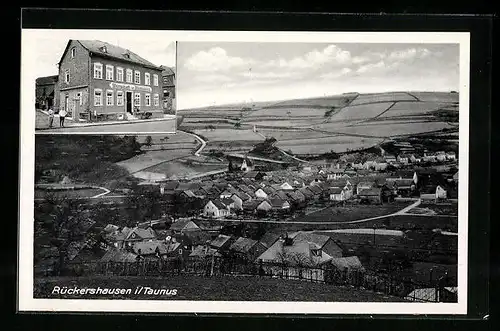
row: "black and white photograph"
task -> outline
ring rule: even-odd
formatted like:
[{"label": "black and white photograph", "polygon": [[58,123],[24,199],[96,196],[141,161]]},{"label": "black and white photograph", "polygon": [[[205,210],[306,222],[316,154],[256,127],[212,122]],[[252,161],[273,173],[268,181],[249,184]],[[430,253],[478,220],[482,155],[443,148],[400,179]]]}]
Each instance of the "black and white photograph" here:
[{"label": "black and white photograph", "polygon": [[[36,105],[36,134],[29,142],[34,145],[25,169],[26,217],[20,226],[28,232],[20,239],[33,247],[24,252],[27,286],[24,292],[27,307],[65,310],[69,301],[73,310],[155,312],[283,313],[464,313],[467,302],[467,165],[468,77],[469,34],[330,33],[316,34],[257,32],[251,36],[216,32],[178,33],[169,40],[127,42],[126,35],[97,33],[94,39],[72,37],[72,33],[58,33],[52,45],[44,39],[36,41],[48,46],[36,58],[41,60],[31,101]],[[93,34],[86,30],[74,36]],[[67,116],[60,125],[61,112]]]},{"label": "black and white photograph", "polygon": [[35,130],[44,133],[96,133],[139,132],[175,132],[175,41],[156,38],[145,33],[139,35],[118,31],[105,31],[97,33],[91,33],[84,31],[48,31],[30,31],[28,38],[34,42],[33,58],[36,75],[34,83],[36,91],[36,100],[34,104],[36,113]]}]

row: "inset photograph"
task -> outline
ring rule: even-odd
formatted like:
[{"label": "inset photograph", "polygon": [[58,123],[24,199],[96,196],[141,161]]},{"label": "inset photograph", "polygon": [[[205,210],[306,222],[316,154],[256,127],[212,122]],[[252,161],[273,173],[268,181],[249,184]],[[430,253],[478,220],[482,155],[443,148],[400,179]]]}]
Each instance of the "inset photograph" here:
[{"label": "inset photograph", "polygon": [[35,105],[36,112],[35,131],[46,133],[96,133],[100,134],[129,132],[142,133],[174,133],[176,129],[175,110],[175,69],[176,41],[151,38],[146,31],[141,35],[105,30],[97,34],[84,31],[59,31],[47,30],[38,32],[31,48],[35,52],[33,69],[36,73],[35,84]]}]

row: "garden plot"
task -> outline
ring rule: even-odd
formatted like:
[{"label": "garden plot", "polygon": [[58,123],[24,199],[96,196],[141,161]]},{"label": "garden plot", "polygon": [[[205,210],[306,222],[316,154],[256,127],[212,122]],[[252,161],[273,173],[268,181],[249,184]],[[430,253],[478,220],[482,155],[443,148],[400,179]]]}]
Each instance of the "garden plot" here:
[{"label": "garden plot", "polygon": [[278,141],[297,140],[313,138],[321,138],[330,137],[335,135],[309,130],[302,130],[304,131],[296,130],[284,131],[265,129],[259,129],[259,133],[260,133],[267,137],[273,137]]},{"label": "garden plot", "polygon": [[340,121],[363,120],[368,120],[378,116],[394,104],[391,102],[380,102],[382,103],[365,104],[355,105],[351,105],[343,108],[337,113],[330,117],[329,121]]},{"label": "garden plot", "polygon": [[375,137],[385,137],[416,134],[437,131],[447,128],[452,128],[455,126],[442,122],[413,122],[409,121],[405,123],[388,123],[385,121],[377,123],[365,123],[358,125],[345,126],[342,128],[335,126],[330,127],[328,123],[317,126],[322,130],[328,131],[333,130],[337,133],[351,134],[355,135]]},{"label": "garden plot", "polygon": [[279,141],[276,146],[286,151],[290,151],[294,154],[300,155],[313,154],[324,154],[333,151],[337,153],[344,152],[348,150],[356,150],[369,148],[381,143],[384,139],[358,137],[356,136],[331,136],[333,137],[316,138]]},{"label": "garden plot", "polygon": [[259,110],[251,113],[245,116],[245,120],[254,120],[270,118],[275,119],[287,119],[292,117],[295,118],[301,118],[318,117],[323,118],[325,115],[325,111],[330,110],[328,109],[305,107],[298,107],[300,108],[292,107],[281,107],[279,108],[268,108]]},{"label": "garden plot", "polygon": [[116,163],[120,166],[124,167],[128,171],[132,173],[151,167],[159,163],[173,160],[191,155],[192,151],[186,150],[166,150],[162,151],[149,151],[143,154],[138,155],[127,160]]},{"label": "garden plot", "polygon": [[435,102],[454,103],[458,103],[459,101],[459,94],[457,93],[443,92],[410,92],[410,93],[421,101],[426,102]]},{"label": "garden plot", "polygon": [[236,129],[216,129],[214,130],[195,130],[195,133],[201,135],[206,138],[211,142],[224,141],[261,141],[265,139],[262,136],[256,133],[252,130]]},{"label": "garden plot", "polygon": [[379,117],[381,118],[410,115],[424,115],[450,105],[448,103],[434,102],[398,102],[386,112]]},{"label": "garden plot", "polygon": [[405,92],[389,92],[387,93],[363,94],[360,95],[350,103],[350,106],[373,103],[384,102],[408,101],[418,101],[413,96]]},{"label": "garden plot", "polygon": [[343,94],[345,95],[340,95],[324,97],[312,98],[305,99],[289,100],[275,103],[274,105],[265,107],[266,108],[296,107],[320,108],[324,108],[329,109],[332,107],[342,107],[348,104],[351,100],[355,98],[357,94]]}]

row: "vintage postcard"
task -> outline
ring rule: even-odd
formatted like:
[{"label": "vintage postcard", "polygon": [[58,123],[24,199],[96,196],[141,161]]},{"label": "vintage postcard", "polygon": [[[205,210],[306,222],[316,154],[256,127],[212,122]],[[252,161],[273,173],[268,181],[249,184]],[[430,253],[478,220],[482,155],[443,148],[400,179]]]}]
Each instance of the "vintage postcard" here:
[{"label": "vintage postcard", "polygon": [[[19,261],[19,311],[38,311],[291,314],[467,314],[469,33],[296,32],[23,30],[22,61],[22,150]],[[58,125],[61,111],[67,115],[65,125]]]}]

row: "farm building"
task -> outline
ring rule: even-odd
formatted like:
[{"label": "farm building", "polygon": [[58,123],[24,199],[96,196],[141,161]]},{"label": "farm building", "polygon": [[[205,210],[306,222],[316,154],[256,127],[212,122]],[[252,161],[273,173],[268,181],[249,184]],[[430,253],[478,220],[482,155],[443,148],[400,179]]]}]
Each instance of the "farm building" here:
[{"label": "farm building", "polygon": [[262,188],[257,189],[254,193],[255,197],[258,198],[265,199],[269,196],[268,195]]},{"label": "farm building", "polygon": [[286,200],[285,200],[278,198],[274,198],[269,201],[271,205],[273,210],[280,211],[290,210],[290,203]]},{"label": "farm building", "polygon": [[347,199],[347,197],[344,189],[339,187],[331,187],[328,192],[329,196],[329,200],[336,201],[343,201]]},{"label": "farm building", "polygon": [[219,199],[215,199],[207,202],[203,209],[203,216],[207,217],[216,218],[224,217],[229,215],[230,213],[230,207],[226,205]]},{"label": "farm building", "polygon": [[239,237],[230,245],[229,250],[233,255],[244,260],[249,261],[253,261],[261,254],[267,249],[261,242],[249,238]]},{"label": "farm building", "polygon": [[95,117],[116,120],[133,119],[140,114],[150,113],[154,117],[163,117],[163,108],[160,104],[160,96],[161,92],[160,79],[162,75],[162,69],[127,49],[97,40],[69,40],[58,64],[59,68],[58,88],[59,94],[58,102],[55,106],[56,111],[64,108],[67,112],[67,117],[77,120],[81,119],[88,120]]},{"label": "farm building", "polygon": [[374,188],[367,189],[363,189],[358,195],[358,196],[361,200],[362,201],[368,203],[373,203],[378,204],[382,203],[382,189],[380,188],[372,187]]},{"label": "farm building", "polygon": [[228,250],[231,245],[234,241],[234,239],[230,236],[219,234],[215,239],[210,242],[209,246],[214,249],[215,249],[219,252],[223,252]]},{"label": "farm building", "polygon": [[359,182],[356,187],[356,194],[358,195],[364,190],[370,189],[376,187],[376,183],[374,182],[362,181],[364,182]]},{"label": "farm building", "polygon": [[192,220],[188,219],[179,219],[171,224],[170,229],[173,234],[188,234],[201,231],[200,227],[194,222]]},{"label": "farm building", "polygon": [[447,197],[447,190],[441,186],[439,185],[435,185],[437,186],[431,186],[426,188],[422,190],[421,195],[420,194],[421,199],[431,200],[446,199]]}]

